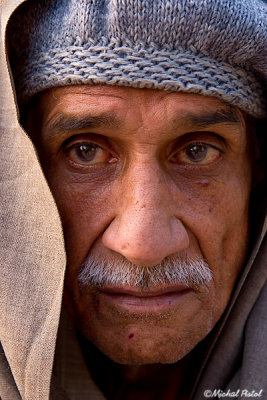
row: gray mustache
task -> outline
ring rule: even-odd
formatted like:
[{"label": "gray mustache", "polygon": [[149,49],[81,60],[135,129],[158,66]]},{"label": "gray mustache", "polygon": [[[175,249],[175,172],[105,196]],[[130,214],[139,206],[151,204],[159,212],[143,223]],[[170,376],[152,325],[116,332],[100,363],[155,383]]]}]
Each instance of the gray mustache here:
[{"label": "gray mustache", "polygon": [[145,290],[156,288],[163,285],[168,286],[178,284],[185,285],[189,287],[197,287],[201,285],[207,285],[212,279],[212,273],[208,265],[203,259],[199,258],[184,261],[178,256],[173,256],[167,257],[160,263],[154,266],[142,266],[134,264],[127,260],[119,257],[117,262],[113,259],[109,260],[105,259],[99,259],[94,256],[89,256],[83,264],[78,275],[78,280],[81,291],[88,286],[95,286],[99,287],[110,286],[118,287],[123,286],[129,286],[136,289]]}]

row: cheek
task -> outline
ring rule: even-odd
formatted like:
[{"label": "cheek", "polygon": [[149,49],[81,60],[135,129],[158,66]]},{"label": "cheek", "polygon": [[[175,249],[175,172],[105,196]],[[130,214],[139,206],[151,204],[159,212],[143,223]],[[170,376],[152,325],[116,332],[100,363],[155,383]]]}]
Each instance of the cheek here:
[{"label": "cheek", "polygon": [[196,238],[202,254],[212,269],[214,280],[214,307],[222,312],[228,301],[237,277],[240,272],[246,256],[249,231],[248,223],[249,219],[250,177],[250,170],[244,167],[244,171],[234,174],[230,174],[224,179],[219,180],[213,179],[208,179],[195,185],[194,190],[191,190],[189,204],[187,210],[189,216],[188,225]]},{"label": "cheek", "polygon": [[112,187],[107,183],[104,187],[98,185],[94,182],[73,182],[58,169],[55,173],[49,173],[48,178],[49,184],[58,207],[62,221],[69,265],[80,265],[83,261],[93,243],[101,234],[106,228],[112,218],[113,203],[117,201],[113,197]]},{"label": "cheek", "polygon": [[83,307],[91,310],[92,305],[91,301],[84,304],[81,300],[77,277],[82,264],[87,256],[89,251],[93,245],[102,235],[112,218],[111,210],[112,199],[111,190],[108,185],[104,188],[99,188],[95,185],[83,183],[75,183],[62,180],[62,176],[58,176],[54,174],[49,183],[60,213],[64,232],[67,260],[67,265],[64,292],[64,303],[68,311],[74,320],[77,320],[82,312]]}]

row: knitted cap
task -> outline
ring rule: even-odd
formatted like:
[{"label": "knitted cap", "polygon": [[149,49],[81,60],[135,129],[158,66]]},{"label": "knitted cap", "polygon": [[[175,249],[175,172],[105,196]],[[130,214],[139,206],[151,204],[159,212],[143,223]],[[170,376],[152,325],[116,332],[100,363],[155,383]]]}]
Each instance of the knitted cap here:
[{"label": "knitted cap", "polygon": [[264,92],[266,89],[267,73],[267,3],[263,0],[41,0],[29,0],[17,9],[10,22],[7,35],[11,65],[17,90],[19,103],[25,105],[32,96],[41,91],[53,87],[80,84],[103,84],[171,90],[214,96],[235,106],[257,118],[266,116]]}]

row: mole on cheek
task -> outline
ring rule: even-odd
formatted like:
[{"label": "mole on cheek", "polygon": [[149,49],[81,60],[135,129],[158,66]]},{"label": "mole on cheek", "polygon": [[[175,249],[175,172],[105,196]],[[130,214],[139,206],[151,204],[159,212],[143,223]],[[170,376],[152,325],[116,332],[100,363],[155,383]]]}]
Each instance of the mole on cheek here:
[{"label": "mole on cheek", "polygon": [[131,339],[135,336],[134,335],[132,332],[131,334],[129,334],[128,338]]},{"label": "mole on cheek", "polygon": [[197,183],[204,186],[208,186],[210,184],[210,180],[208,179],[203,178],[203,179],[200,180],[195,183]]}]

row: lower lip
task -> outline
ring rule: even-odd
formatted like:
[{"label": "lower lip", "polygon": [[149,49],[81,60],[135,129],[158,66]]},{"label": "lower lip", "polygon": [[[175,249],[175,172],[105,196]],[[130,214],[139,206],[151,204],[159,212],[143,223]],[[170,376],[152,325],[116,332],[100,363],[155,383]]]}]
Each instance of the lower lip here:
[{"label": "lower lip", "polygon": [[151,296],[136,296],[127,294],[119,293],[114,293],[100,292],[99,294],[102,299],[103,300],[117,307],[121,308],[130,312],[160,312],[167,311],[176,306],[185,296],[191,292],[191,289],[186,289],[181,291],[165,293],[161,295]]}]

